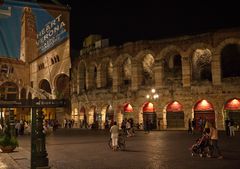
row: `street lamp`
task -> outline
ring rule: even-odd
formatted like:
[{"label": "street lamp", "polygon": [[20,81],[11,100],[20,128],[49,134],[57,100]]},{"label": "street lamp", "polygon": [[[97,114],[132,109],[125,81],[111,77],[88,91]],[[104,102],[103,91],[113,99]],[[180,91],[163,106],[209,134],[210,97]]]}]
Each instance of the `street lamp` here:
[{"label": "street lamp", "polygon": [[147,94],[146,97],[147,99],[151,99],[155,100],[159,98],[159,95],[157,94],[155,89],[153,89],[155,88],[151,89],[151,94]]}]

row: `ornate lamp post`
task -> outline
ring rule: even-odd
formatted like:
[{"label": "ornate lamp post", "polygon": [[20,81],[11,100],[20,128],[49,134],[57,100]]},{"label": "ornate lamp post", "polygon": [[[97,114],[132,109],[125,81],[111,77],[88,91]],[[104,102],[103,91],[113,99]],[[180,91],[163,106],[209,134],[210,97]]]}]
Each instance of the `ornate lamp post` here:
[{"label": "ornate lamp post", "polygon": [[155,89],[153,89],[155,88],[151,89],[151,94],[147,94],[146,97],[147,99],[152,100],[157,100],[159,97],[159,95],[157,94]]}]

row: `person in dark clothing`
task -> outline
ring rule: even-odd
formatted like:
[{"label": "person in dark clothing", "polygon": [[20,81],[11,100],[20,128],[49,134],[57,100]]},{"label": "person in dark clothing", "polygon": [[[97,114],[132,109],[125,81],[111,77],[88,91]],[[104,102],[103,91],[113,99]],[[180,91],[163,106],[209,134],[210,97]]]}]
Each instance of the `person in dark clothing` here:
[{"label": "person in dark clothing", "polygon": [[229,136],[230,135],[229,122],[230,122],[229,119],[226,119],[225,122],[225,127],[226,135]]},{"label": "person in dark clothing", "polygon": [[192,122],[190,118],[188,121],[188,134],[192,134]]},{"label": "person in dark clothing", "polygon": [[193,117],[192,124],[192,134],[194,134],[194,131],[196,127],[196,122],[194,118]]}]

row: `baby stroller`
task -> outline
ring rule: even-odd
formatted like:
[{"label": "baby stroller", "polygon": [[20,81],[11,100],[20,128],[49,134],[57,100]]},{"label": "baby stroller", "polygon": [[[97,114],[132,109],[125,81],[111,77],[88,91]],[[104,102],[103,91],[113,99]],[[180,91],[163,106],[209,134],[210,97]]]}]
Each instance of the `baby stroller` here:
[{"label": "baby stroller", "polygon": [[199,155],[201,157],[205,157],[210,155],[210,148],[211,150],[210,143],[210,138],[207,133],[203,133],[203,134],[200,138],[199,137],[196,141],[191,147],[191,154],[192,156]]},{"label": "baby stroller", "polygon": [[[125,150],[126,145],[125,142],[125,137],[123,132],[119,132],[118,143],[118,145],[117,149],[122,151]],[[108,144],[108,146],[112,149],[113,148],[112,145],[112,138],[110,137]]]}]

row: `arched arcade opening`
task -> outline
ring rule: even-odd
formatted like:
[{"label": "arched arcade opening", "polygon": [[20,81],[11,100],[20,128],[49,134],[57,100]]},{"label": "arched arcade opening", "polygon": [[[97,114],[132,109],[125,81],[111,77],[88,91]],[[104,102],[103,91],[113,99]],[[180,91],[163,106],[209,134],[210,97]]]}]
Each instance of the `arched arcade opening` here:
[{"label": "arched arcade opening", "polygon": [[167,128],[183,128],[184,126],[184,114],[183,107],[180,103],[176,101],[173,101],[169,103],[166,108],[166,114]]},{"label": "arched arcade opening", "polygon": [[195,104],[194,109],[194,117],[196,124],[196,129],[199,130],[203,130],[204,127],[206,122],[207,121],[212,124],[215,124],[215,113],[213,105],[208,101],[204,99],[200,100]]}]

